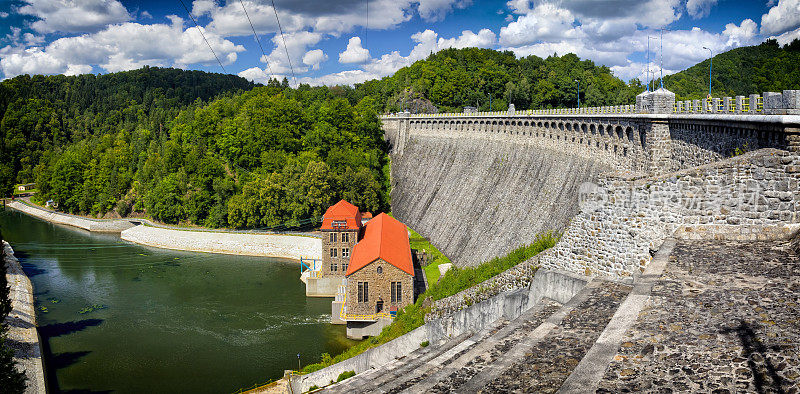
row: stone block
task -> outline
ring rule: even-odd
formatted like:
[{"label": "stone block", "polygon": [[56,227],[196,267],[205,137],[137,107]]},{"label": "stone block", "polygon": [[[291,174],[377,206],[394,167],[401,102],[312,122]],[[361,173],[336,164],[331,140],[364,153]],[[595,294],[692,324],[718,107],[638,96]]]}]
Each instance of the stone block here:
[{"label": "stone block", "polygon": [[787,114],[800,114],[800,90],[784,90],[782,93],[783,103],[783,107],[787,110]]},{"label": "stone block", "polygon": [[763,105],[765,114],[780,114],[784,108],[783,101],[783,96],[781,93],[773,92],[763,92]]}]

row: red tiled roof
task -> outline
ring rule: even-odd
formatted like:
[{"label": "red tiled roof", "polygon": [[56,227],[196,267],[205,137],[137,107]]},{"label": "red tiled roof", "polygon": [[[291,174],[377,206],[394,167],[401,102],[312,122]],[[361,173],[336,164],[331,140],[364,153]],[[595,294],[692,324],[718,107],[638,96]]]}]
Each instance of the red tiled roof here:
[{"label": "red tiled roof", "polygon": [[392,265],[413,276],[414,272],[408,234],[406,226],[397,220],[385,214],[381,213],[367,223],[363,239],[354,246],[346,275],[350,275],[369,264],[380,258]]},{"label": "red tiled roof", "polygon": [[362,219],[370,219],[374,216],[369,212],[363,212],[361,216],[362,216]]},{"label": "red tiled roof", "polygon": [[340,200],[339,202],[328,208],[323,216],[323,221],[321,229],[334,229],[333,222],[345,222],[345,227],[336,227],[336,229],[352,229],[350,230],[360,229],[362,225],[361,220],[361,214],[358,209],[359,208],[344,200]]}]

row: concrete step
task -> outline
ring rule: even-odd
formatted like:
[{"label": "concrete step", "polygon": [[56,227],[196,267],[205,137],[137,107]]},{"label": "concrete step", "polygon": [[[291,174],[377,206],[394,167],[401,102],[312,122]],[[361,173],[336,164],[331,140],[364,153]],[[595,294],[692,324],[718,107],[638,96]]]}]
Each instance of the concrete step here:
[{"label": "concrete step", "polygon": [[461,386],[494,362],[505,353],[513,348],[537,327],[541,325],[547,318],[559,310],[563,306],[556,301],[545,299],[500,330],[482,341],[449,365],[441,368],[436,373],[430,374],[413,387],[414,392],[440,392],[459,391]]},{"label": "concrete step", "polygon": [[496,358],[491,363],[455,389],[444,385],[434,386],[438,392],[510,392],[552,392],[557,391],[601,333],[621,303],[631,290],[631,286],[596,279],[591,282],[565,305],[541,324],[527,334],[518,344]]}]

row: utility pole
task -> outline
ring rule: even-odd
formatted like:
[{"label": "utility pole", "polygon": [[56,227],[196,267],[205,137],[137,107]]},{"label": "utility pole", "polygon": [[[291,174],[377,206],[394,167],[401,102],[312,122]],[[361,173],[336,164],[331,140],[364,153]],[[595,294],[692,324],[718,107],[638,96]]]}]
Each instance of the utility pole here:
[{"label": "utility pole", "polygon": [[663,82],[663,29],[664,31],[663,26],[661,30],[660,45],[660,86],[663,90],[664,87]]},{"label": "utility pole", "polygon": [[577,107],[580,108],[580,83],[578,79],[573,80],[577,83],[577,89],[578,93],[577,100]]},{"label": "utility pole", "polygon": [[711,79],[713,63],[713,51],[709,48],[704,46],[703,49],[707,49],[710,53],[710,57],[709,76],[709,90],[708,97],[710,98],[712,93],[711,88]]}]

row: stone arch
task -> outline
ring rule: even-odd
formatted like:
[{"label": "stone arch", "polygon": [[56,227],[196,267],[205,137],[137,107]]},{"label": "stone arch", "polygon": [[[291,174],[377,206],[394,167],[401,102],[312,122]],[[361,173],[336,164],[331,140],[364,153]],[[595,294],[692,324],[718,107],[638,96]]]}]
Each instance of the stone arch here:
[{"label": "stone arch", "polygon": [[590,127],[590,131],[592,135],[595,135],[597,130],[596,131],[596,127],[595,124],[591,124]]},{"label": "stone arch", "polygon": [[618,124],[615,128],[615,132],[618,139],[621,140],[623,139],[623,130],[621,126],[619,125]]},{"label": "stone arch", "polygon": [[639,137],[641,145],[643,149],[646,149],[646,132],[643,130],[639,130]]},{"label": "stone arch", "polygon": [[568,123],[566,123],[566,129],[567,131],[571,131],[572,129],[572,124]]},{"label": "stone arch", "polygon": [[581,129],[584,134],[586,134],[588,129],[586,124],[581,124]]},{"label": "stone arch", "polygon": [[626,136],[628,140],[632,142],[633,140],[633,131],[632,127],[628,126],[625,131]]},{"label": "stone arch", "polygon": [[559,122],[558,125],[558,129],[559,129],[563,131],[564,129],[564,124],[563,122]]},{"label": "stone arch", "polygon": [[602,124],[598,126],[599,135],[602,136],[606,135],[605,134],[604,126]]}]

